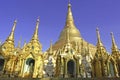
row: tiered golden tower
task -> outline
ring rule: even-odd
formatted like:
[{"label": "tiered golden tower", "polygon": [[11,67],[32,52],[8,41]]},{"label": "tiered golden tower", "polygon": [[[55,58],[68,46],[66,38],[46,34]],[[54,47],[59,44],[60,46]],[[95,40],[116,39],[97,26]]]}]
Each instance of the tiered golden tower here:
[{"label": "tiered golden tower", "polygon": [[25,43],[23,47],[21,49],[20,46],[20,42],[17,48],[14,45],[14,32],[16,25],[17,21],[14,22],[12,30],[10,34],[6,40],[1,46],[0,44],[0,77],[12,77],[31,78],[39,78],[58,77],[63,78],[80,77],[85,78],[104,77],[119,77],[120,75],[120,52],[115,42],[114,38],[113,33],[111,33],[112,41],[112,54],[108,53],[103,44],[100,38],[100,34],[98,28],[96,29],[97,35],[97,45],[95,46],[89,43],[83,39],[80,33],[80,32],[75,25],[73,17],[71,8],[71,4],[69,2],[68,6],[68,10],[65,25],[63,29],[60,34],[58,41],[57,40],[55,44],[50,43],[50,47],[47,51],[43,52],[42,51],[42,46],[40,42],[38,37],[39,19],[37,19],[36,26],[33,36],[29,43]]}]

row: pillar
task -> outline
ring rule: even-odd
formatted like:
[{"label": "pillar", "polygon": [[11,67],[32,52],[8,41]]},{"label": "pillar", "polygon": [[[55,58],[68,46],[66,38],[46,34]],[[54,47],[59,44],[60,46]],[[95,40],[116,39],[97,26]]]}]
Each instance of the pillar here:
[{"label": "pillar", "polygon": [[22,63],[23,61],[22,65],[20,75],[20,77],[24,77],[23,71],[24,71],[25,59],[22,59]]},{"label": "pillar", "polygon": [[116,65],[116,63],[114,63],[114,67],[115,77],[119,77]]},{"label": "pillar", "polygon": [[80,77],[79,65],[79,59],[77,59],[76,62],[76,73],[77,77]]},{"label": "pillar", "polygon": [[3,68],[3,72],[5,70],[7,61],[5,58],[5,60]]},{"label": "pillar", "polygon": [[64,58],[64,66],[65,64],[64,69],[65,67],[64,72],[64,77],[67,78],[68,77],[67,70],[67,59]]},{"label": "pillar", "polygon": [[108,60],[107,65],[107,72],[108,76],[112,75],[110,73],[109,62]]},{"label": "pillar", "polygon": [[[64,65],[65,67],[64,62],[62,57],[61,60],[61,65],[59,61],[58,64],[60,64],[60,77],[63,77],[64,71]],[[59,69],[58,68],[58,70],[59,70]]]}]

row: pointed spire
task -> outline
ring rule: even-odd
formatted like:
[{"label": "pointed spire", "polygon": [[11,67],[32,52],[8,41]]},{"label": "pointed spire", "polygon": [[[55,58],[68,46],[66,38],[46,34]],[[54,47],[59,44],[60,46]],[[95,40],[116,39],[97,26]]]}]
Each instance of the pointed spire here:
[{"label": "pointed spire", "polygon": [[38,17],[36,24],[36,28],[32,38],[32,40],[38,40],[38,34],[39,22],[40,21]]},{"label": "pointed spire", "polygon": [[49,51],[51,55],[52,52],[52,39],[50,42],[50,48]]},{"label": "pointed spire", "polygon": [[73,39],[77,37],[80,38],[81,36],[79,31],[76,27],[74,23],[74,20],[72,14],[70,1],[68,4],[68,12],[67,13],[65,26],[61,33],[59,37],[59,40],[65,40],[66,39],[66,35],[65,37],[68,27],[70,31],[69,35],[70,33],[70,38]]},{"label": "pointed spire", "polygon": [[20,39],[18,42],[18,46],[16,47],[21,48],[21,38],[22,40],[21,36]]},{"label": "pointed spire", "polygon": [[99,30],[100,29],[96,28],[97,36],[97,46],[103,46],[102,42],[101,42]]},{"label": "pointed spire", "polygon": [[96,28],[97,38],[97,43],[96,47],[97,47],[95,55],[97,57],[105,57],[103,56],[108,54],[107,53],[106,49],[102,43],[101,38],[100,40],[100,35],[99,30],[100,29]]},{"label": "pointed spire", "polygon": [[74,24],[74,20],[72,14],[71,5],[69,0],[68,6],[68,10],[66,20],[66,25],[70,25],[65,27],[67,27],[72,26],[70,27],[75,27],[73,26]]},{"label": "pointed spire", "polygon": [[27,43],[26,44],[26,40],[25,39],[23,47],[25,47]]},{"label": "pointed spire", "polygon": [[[66,19],[65,25],[63,29],[60,34],[58,41],[54,44],[53,49],[58,49],[58,47],[62,47],[64,44],[65,42],[66,44],[66,34],[69,28],[69,36],[68,40],[70,37],[70,42],[73,42],[75,40],[79,42],[82,37],[81,36],[80,32],[76,27],[74,23],[73,14],[72,16],[71,5],[69,1],[68,5],[68,9]],[[69,40],[68,41],[69,43]]]},{"label": "pointed spire", "polygon": [[7,37],[7,42],[9,40],[14,41],[14,33],[16,26],[17,20],[15,20],[13,26],[12,30],[8,38]]},{"label": "pointed spire", "polygon": [[113,32],[111,32],[112,44],[112,51],[118,51],[118,48],[114,39],[114,37]]}]

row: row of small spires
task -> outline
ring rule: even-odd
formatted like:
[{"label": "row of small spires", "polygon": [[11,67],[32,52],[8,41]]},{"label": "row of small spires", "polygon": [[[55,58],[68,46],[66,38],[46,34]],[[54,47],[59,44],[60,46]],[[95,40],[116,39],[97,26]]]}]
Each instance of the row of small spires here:
[{"label": "row of small spires", "polygon": [[[67,13],[66,24],[68,27],[70,24],[69,23],[71,23],[72,20],[72,25],[74,25],[74,20],[73,20],[72,12],[71,12],[71,4],[70,4],[70,0],[68,1],[69,3],[68,3],[68,14]],[[9,40],[14,42],[14,31],[16,26],[17,20],[14,21],[14,25],[13,25],[12,31],[6,41],[9,41]],[[38,27],[39,27],[39,21],[40,21],[38,17],[37,22],[36,22],[36,28],[34,34],[31,40],[38,40]],[[99,41],[97,42],[97,46],[103,46],[101,39],[100,39],[100,34],[99,34],[99,31],[97,27],[96,32],[97,32],[97,41]],[[117,49],[116,43],[115,42],[113,33],[111,33],[111,36],[112,36],[112,49]],[[69,33],[69,28],[67,32],[67,35],[66,38],[67,38],[66,41],[68,43],[70,42],[69,36],[70,37],[68,33]],[[69,22],[67,25],[67,22]],[[74,26],[75,27],[75,26]]]},{"label": "row of small spires", "polygon": [[[111,34],[112,42],[112,50],[118,51],[118,48],[115,41],[114,37],[113,32],[109,33]],[[103,44],[100,38],[100,35],[99,30],[100,29],[96,28],[97,35],[97,39],[98,43],[97,41],[97,46],[103,46]]]},{"label": "row of small spires", "polygon": [[[12,30],[10,34],[6,40],[6,41],[10,41],[14,42],[14,33],[16,26],[17,20],[15,20],[13,25]],[[39,40],[38,37],[38,33],[39,21],[40,21],[38,17],[36,24],[36,28],[33,35],[32,40]],[[2,41],[0,41],[0,46],[2,43]],[[19,45],[21,41],[19,41],[18,44]],[[25,41],[25,43],[26,43],[26,42]]]},{"label": "row of small spires", "polygon": [[[14,31],[16,27],[17,20],[15,20],[14,23],[12,30],[9,37],[8,36],[7,41],[10,40],[14,41]],[[32,38],[32,40],[33,40],[37,39],[38,41],[38,33],[39,21],[40,21],[39,18],[37,19],[36,28],[34,34]],[[100,35],[99,30],[100,29],[96,28],[97,36],[97,42],[98,40],[97,45],[102,46],[103,46],[102,42],[100,38]],[[111,34],[112,42],[112,49],[118,49],[116,44],[114,38],[113,32],[109,33]],[[67,32],[67,41],[69,44],[70,41],[69,36],[68,32],[69,34],[69,29]],[[1,40],[0,43],[1,44],[2,44]],[[19,43],[17,44],[20,44],[20,40]],[[51,42],[52,44],[52,41]]]}]

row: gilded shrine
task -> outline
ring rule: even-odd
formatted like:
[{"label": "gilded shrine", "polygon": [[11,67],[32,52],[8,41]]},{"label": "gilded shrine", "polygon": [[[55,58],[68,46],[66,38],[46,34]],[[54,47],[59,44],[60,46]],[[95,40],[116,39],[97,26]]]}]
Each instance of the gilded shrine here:
[{"label": "gilded shrine", "polygon": [[97,38],[97,44],[93,45],[84,40],[81,35],[80,32],[75,25],[73,17],[71,8],[71,4],[69,2],[68,7],[68,11],[67,13],[65,25],[63,29],[60,34],[58,41],[57,40],[55,44],[50,43],[50,46],[48,50],[44,52],[42,52],[42,45],[39,41],[38,34],[39,23],[39,19],[37,19],[36,26],[34,33],[31,39],[27,44],[26,42],[22,48],[21,49],[20,44],[16,47],[15,46],[14,33],[16,26],[17,22],[15,19],[12,30],[10,34],[6,40],[2,43],[0,45],[0,77],[11,77],[30,78],[52,78],[56,77],[65,78],[85,78],[104,77],[119,77],[120,75],[120,52],[116,44],[113,33],[111,33],[111,40],[112,44],[111,49],[111,54],[107,52],[107,51],[101,40],[99,31],[98,27],[96,30]]}]

